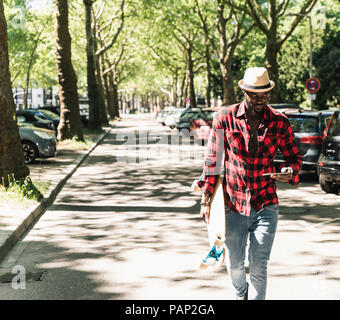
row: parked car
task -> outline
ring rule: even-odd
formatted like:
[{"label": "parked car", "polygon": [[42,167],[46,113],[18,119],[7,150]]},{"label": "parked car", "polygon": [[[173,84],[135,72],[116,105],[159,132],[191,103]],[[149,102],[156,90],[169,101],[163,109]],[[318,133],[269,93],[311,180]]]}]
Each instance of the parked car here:
[{"label": "parked car", "polygon": [[170,107],[166,107],[158,112],[156,120],[157,122],[162,124],[164,126],[166,125],[165,122],[166,117],[172,112],[176,110],[177,108],[173,106],[168,106]]},{"label": "parked car", "polygon": [[[323,132],[329,119],[334,111],[325,110],[314,112],[307,111],[293,112],[285,112],[291,124],[299,151],[302,156],[302,169],[308,171],[316,171],[317,167],[318,159],[321,153],[322,139]],[[279,166],[284,160],[280,150],[278,150],[274,163]]]},{"label": "parked car", "polygon": [[86,127],[88,126],[89,118],[89,105],[88,101],[80,101],[79,104],[79,108],[81,120],[82,122],[84,127]]},{"label": "parked car", "polygon": [[19,133],[24,153],[25,162],[28,164],[33,162],[36,158],[45,158],[54,157],[56,154],[56,138],[54,132],[55,131],[39,128],[29,124],[22,123],[18,123]]},{"label": "parked car", "polygon": [[340,188],[340,110],[336,110],[333,114],[328,123],[324,131],[322,143],[322,150],[318,162],[319,182],[322,190],[328,193],[338,193]]},{"label": "parked car", "polygon": [[199,118],[201,114],[202,110],[203,109],[197,108],[191,108],[181,115],[177,123],[176,122],[176,126],[179,131],[186,130],[189,132],[191,127],[191,121]]},{"label": "parked car", "polygon": [[52,111],[40,108],[37,109],[37,110],[44,115],[47,120],[52,120],[55,128],[57,130],[58,127],[60,122],[60,117]]},{"label": "parked car", "polygon": [[203,97],[198,97],[197,100],[197,107],[200,108],[205,108],[206,106],[206,99]]},{"label": "parked car", "polygon": [[42,106],[44,107],[40,107],[39,109],[48,110],[54,113],[60,117],[60,106]]},{"label": "parked car", "polygon": [[[79,108],[81,120],[85,128],[86,127],[87,127],[89,119],[89,107],[88,103],[84,101],[80,101],[79,104]],[[48,110],[54,113],[60,117],[60,106],[45,106],[38,109],[41,110]]]},{"label": "parked car", "polygon": [[268,105],[276,109],[299,109],[299,106],[295,104],[291,103],[278,103],[274,104],[270,104]]},{"label": "parked car", "polygon": [[31,109],[27,109],[25,110],[20,110],[16,111],[16,114],[18,123],[23,123],[23,122],[31,124],[37,127],[48,129],[53,131],[56,132],[56,129],[54,125],[52,120],[48,120],[42,113],[36,110]]},{"label": "parked car", "polygon": [[156,119],[157,122],[163,125],[165,125],[165,118],[166,112],[164,110],[160,110],[157,114]]},{"label": "parked car", "polygon": [[166,126],[171,127],[169,128],[174,129],[176,126],[176,124],[181,116],[185,111],[187,109],[183,108],[177,108],[177,109],[171,112],[166,116],[165,121],[164,121]]},{"label": "parked car", "polygon": [[195,141],[204,143],[204,142],[208,140],[210,133],[212,127],[213,119],[219,108],[210,108],[208,109],[203,109],[199,117],[192,120],[191,123],[190,131],[192,132]]},{"label": "parked car", "polygon": [[269,104],[269,106],[273,107],[273,108],[282,113],[291,112],[302,112],[305,110],[298,105],[290,103],[278,103],[276,104]]}]

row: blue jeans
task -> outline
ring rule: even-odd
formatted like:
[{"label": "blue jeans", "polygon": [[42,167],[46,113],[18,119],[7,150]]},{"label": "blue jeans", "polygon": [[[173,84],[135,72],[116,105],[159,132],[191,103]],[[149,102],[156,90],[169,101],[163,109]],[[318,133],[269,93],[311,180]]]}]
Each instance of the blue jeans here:
[{"label": "blue jeans", "polygon": [[[226,256],[226,265],[234,287],[238,296],[243,296],[248,291],[248,300],[261,300],[265,299],[267,282],[267,262],[269,259],[278,221],[278,205],[271,205],[257,212],[253,208],[249,217],[238,214],[227,208],[226,211],[226,245],[227,249]],[[249,249],[248,253],[250,282],[248,287],[244,263],[245,261],[245,253],[248,237],[249,235]]]}]

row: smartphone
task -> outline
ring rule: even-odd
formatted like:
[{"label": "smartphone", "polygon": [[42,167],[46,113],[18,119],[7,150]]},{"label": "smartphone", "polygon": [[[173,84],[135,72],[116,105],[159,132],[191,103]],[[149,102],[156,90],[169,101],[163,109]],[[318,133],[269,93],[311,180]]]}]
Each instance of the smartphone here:
[{"label": "smartphone", "polygon": [[275,175],[290,175],[290,172],[284,172],[286,173],[278,172],[276,173],[266,173],[262,174],[262,176]]}]

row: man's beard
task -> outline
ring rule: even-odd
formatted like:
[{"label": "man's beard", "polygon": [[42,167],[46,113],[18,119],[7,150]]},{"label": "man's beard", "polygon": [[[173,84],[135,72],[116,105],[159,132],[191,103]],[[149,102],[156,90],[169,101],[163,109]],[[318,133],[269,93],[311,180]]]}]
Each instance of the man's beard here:
[{"label": "man's beard", "polygon": [[248,101],[246,101],[248,109],[250,110],[254,110],[252,111],[257,114],[261,114],[263,111],[265,104],[253,104]]}]

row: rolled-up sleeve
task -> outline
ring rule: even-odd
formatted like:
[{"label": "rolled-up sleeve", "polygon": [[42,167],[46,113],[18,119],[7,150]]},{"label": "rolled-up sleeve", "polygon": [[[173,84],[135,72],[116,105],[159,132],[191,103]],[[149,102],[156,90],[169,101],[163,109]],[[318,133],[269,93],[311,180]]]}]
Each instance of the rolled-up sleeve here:
[{"label": "rolled-up sleeve", "polygon": [[200,187],[202,192],[211,195],[213,194],[215,186],[222,169],[224,168],[223,163],[225,148],[224,128],[221,119],[220,113],[218,113],[214,119],[211,131],[209,136],[204,162],[204,168],[201,176],[198,182],[198,186]]},{"label": "rolled-up sleeve", "polygon": [[293,177],[287,182],[293,185],[297,185],[299,182],[299,172],[301,168],[302,164],[302,158],[299,152],[299,150],[294,138],[294,134],[291,126],[288,119],[284,119],[287,120],[283,122],[284,128],[283,132],[285,133],[280,141],[280,145],[279,147],[281,151],[285,161],[280,165],[280,170],[284,167],[291,167],[293,170]]}]

